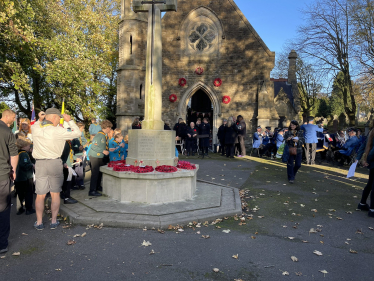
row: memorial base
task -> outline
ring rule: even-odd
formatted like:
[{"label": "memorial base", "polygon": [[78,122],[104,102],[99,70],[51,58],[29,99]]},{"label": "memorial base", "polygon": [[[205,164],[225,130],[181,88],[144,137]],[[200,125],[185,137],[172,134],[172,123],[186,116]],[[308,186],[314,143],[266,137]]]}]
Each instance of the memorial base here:
[{"label": "memorial base", "polygon": [[164,165],[176,166],[175,145],[175,140],[176,132],[167,130],[146,130],[143,129],[139,130],[129,130],[129,139],[128,143],[129,147],[128,152],[128,156],[125,161],[129,164],[134,165],[135,161],[138,166],[141,160],[143,165],[147,165],[155,167],[157,166]]},{"label": "memorial base", "polygon": [[156,171],[142,174],[130,172],[118,172],[106,166],[101,167],[100,170],[103,174],[103,193],[108,196],[108,197],[121,202],[128,202],[149,203],[154,204],[175,202],[192,199],[196,191],[196,177],[198,169],[198,165],[196,165],[196,170],[179,170],[174,173],[161,173]]}]

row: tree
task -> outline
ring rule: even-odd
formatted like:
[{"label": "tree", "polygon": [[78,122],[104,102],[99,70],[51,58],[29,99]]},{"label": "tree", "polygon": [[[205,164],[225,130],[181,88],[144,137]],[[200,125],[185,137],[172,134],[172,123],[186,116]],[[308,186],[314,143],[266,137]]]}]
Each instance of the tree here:
[{"label": "tree", "polygon": [[339,72],[336,78],[334,79],[330,98],[331,114],[339,116],[343,113],[345,113],[344,106],[344,97],[343,99],[344,91],[344,74],[340,72]]},{"label": "tree", "polygon": [[319,68],[334,76],[336,78],[338,73],[342,73],[342,78],[338,80],[342,91],[342,95],[344,111],[348,116],[351,127],[355,125],[356,104],[351,81],[351,55],[353,48],[351,39],[352,33],[349,11],[348,0],[318,0],[303,12],[307,17],[305,25],[299,28],[298,32],[300,40],[298,46],[298,50],[315,61]]},{"label": "tree", "polygon": [[67,110],[78,120],[87,122],[90,117],[100,115],[104,117],[115,114],[116,82],[116,70],[118,63],[118,28],[120,4],[120,0],[107,1],[103,0],[39,0],[27,1],[21,0],[15,1],[5,0],[0,6],[5,16],[0,19],[0,93],[2,97],[16,104],[20,111],[30,116],[33,101],[37,110],[44,109],[48,107],[60,107],[63,99]]}]

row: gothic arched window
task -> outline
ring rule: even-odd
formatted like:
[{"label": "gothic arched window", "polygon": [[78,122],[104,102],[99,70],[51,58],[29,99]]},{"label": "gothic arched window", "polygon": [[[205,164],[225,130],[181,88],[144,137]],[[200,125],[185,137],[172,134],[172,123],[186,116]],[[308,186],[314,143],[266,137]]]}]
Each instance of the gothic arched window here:
[{"label": "gothic arched window", "polygon": [[215,42],[215,40],[217,36],[217,32],[214,27],[206,23],[198,23],[192,27],[192,30],[190,31],[188,39],[190,44],[190,47],[197,51],[204,52],[202,51],[208,50],[212,47]]}]

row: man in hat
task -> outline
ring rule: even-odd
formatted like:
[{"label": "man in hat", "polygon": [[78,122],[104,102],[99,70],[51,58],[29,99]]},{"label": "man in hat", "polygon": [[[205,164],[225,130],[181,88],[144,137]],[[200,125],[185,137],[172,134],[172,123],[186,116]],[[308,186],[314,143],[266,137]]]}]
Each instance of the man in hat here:
[{"label": "man in hat", "polygon": [[[59,211],[60,203],[60,194],[64,179],[63,170],[63,165],[61,157],[65,144],[66,140],[70,140],[79,137],[81,133],[78,127],[68,114],[61,115],[60,111],[55,108],[48,108],[46,112],[45,120],[42,122],[38,121],[32,126],[33,138],[33,144],[34,144],[32,156],[36,159],[35,169],[36,187],[36,193],[37,195],[35,203],[37,220],[33,226],[38,230],[44,230],[43,220],[42,222],[46,194],[50,192],[52,199],[51,207],[52,213],[52,218],[50,228],[54,229],[58,227],[57,215]],[[70,131],[63,127],[59,126],[62,117],[71,129]]]},{"label": "man in hat", "polygon": [[15,137],[9,127],[12,125],[16,117],[16,113],[9,109],[2,112],[2,117],[0,121],[0,151],[1,149],[0,158],[0,254],[5,254],[8,250],[8,239],[10,231],[10,222],[11,200],[11,182],[16,179],[16,171],[19,157]]},{"label": "man in hat", "polygon": [[236,125],[237,123],[238,135],[238,143],[240,151],[238,157],[241,157],[246,156],[245,137],[246,135],[246,124],[242,115],[238,115],[237,118]]},{"label": "man in hat", "polygon": [[305,146],[306,164],[315,165],[316,148],[317,146],[318,141],[317,134],[318,132],[323,133],[323,129],[322,125],[318,126],[314,124],[314,117],[309,115],[308,120],[308,124],[305,124],[301,126],[301,130],[304,130]]},{"label": "man in hat", "polygon": [[360,142],[356,135],[356,130],[352,128],[351,128],[347,130],[348,136],[349,134],[349,139],[346,141],[341,150],[335,152],[335,159],[338,163],[338,166],[343,166],[345,160],[348,160],[354,149],[360,145]]}]

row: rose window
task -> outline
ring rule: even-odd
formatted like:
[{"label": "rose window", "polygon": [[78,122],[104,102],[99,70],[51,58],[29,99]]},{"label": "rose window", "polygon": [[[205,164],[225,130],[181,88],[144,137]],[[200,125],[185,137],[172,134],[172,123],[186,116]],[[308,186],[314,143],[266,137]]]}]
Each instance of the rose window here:
[{"label": "rose window", "polygon": [[191,32],[189,36],[190,45],[194,50],[201,51],[207,50],[212,47],[213,44],[216,37],[216,33],[211,27],[206,24],[202,23],[202,24],[195,26],[193,30]]}]

